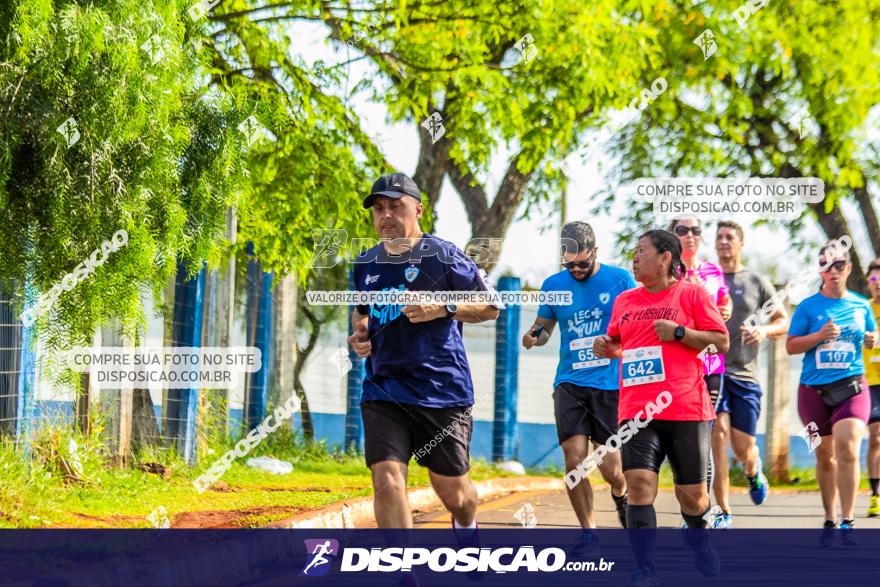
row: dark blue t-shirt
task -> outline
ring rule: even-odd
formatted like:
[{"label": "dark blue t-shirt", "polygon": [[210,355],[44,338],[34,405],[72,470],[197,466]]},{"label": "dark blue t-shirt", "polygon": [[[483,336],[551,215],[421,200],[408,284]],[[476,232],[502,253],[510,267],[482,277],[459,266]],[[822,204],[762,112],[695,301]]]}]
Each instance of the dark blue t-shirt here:
[{"label": "dark blue t-shirt", "polygon": [[[370,356],[366,360],[366,374],[363,384],[362,401],[381,400],[434,408],[472,405],[474,401],[473,385],[462,340],[462,322],[444,317],[421,323],[412,323],[401,313],[402,305],[390,304],[357,305],[358,312],[369,316],[368,333],[372,344]],[[366,251],[359,256],[354,268],[354,284],[358,291],[494,291],[483,274],[471,260],[452,243],[425,233],[412,250],[400,256],[389,255],[381,244]]]}]

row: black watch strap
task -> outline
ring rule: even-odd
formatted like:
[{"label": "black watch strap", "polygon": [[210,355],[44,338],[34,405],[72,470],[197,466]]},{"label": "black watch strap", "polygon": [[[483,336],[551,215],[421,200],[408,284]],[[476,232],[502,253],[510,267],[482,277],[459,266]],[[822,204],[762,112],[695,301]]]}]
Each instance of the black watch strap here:
[{"label": "black watch strap", "polygon": [[686,333],[685,331],[685,327],[683,325],[679,325],[676,329],[674,335],[675,340],[679,341],[683,339]]}]

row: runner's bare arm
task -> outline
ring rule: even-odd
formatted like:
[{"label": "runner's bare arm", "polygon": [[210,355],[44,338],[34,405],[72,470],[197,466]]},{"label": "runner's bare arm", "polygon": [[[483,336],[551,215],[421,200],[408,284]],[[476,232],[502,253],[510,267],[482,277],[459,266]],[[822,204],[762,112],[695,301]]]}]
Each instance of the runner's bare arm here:
[{"label": "runner's bare arm", "polygon": [[788,315],[783,305],[777,304],[772,315],[769,323],[762,326],[757,326],[754,330],[750,330],[744,325],[740,325],[743,343],[751,345],[757,345],[765,338],[773,340],[779,339],[786,335],[788,327]]},{"label": "runner's bare arm", "polygon": [[[556,324],[556,320],[536,317],[534,324],[523,336],[522,343],[525,348],[528,349],[534,346],[542,346],[546,344],[551,336]],[[543,328],[540,334],[536,337],[531,334],[539,328]]]},{"label": "runner's bare arm", "polygon": [[840,329],[830,318],[819,331],[800,336],[789,336],[786,341],[786,350],[789,355],[804,353],[826,340],[832,340],[836,338],[840,335]]},{"label": "runner's bare arm", "polygon": [[497,307],[491,304],[461,304],[457,306],[457,311],[454,315],[453,318],[462,322],[473,324],[497,319],[501,311]]}]

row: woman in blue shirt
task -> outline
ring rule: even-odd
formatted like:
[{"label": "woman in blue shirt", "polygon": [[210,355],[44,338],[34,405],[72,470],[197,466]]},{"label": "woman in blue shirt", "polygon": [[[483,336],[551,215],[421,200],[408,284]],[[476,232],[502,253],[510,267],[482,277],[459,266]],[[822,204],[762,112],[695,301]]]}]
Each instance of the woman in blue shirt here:
[{"label": "woman in blue shirt", "polygon": [[856,496],[860,477],[858,454],[861,438],[870,413],[870,396],[867,390],[862,359],[862,347],[873,348],[877,339],[876,326],[868,300],[846,289],[846,281],[852,270],[849,252],[836,246],[827,245],[820,250],[819,257],[822,283],[820,291],[801,302],[794,313],[789,330],[786,348],[789,354],[804,353],[803,366],[798,393],[798,411],[807,431],[822,440],[815,447],[817,480],[820,487],[825,516],[822,544],[829,547],[835,537],[831,529],[836,528],[835,503],[839,492],[842,521],[839,527],[846,531],[843,542],[851,543],[852,539],[848,531],[852,529]]}]

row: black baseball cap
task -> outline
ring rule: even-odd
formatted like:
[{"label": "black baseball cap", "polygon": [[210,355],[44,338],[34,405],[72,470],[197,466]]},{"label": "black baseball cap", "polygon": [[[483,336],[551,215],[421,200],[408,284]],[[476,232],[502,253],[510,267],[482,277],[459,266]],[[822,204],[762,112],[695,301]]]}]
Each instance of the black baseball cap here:
[{"label": "black baseball cap", "polygon": [[413,197],[421,202],[421,193],[415,182],[407,175],[400,173],[395,173],[382,176],[372,186],[371,192],[365,199],[363,203],[364,208],[370,208],[373,202],[377,196],[385,196],[398,199],[405,195]]}]

